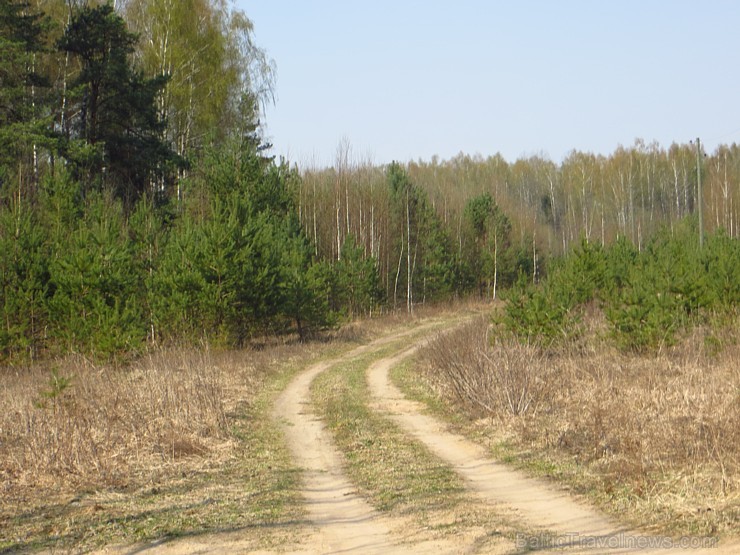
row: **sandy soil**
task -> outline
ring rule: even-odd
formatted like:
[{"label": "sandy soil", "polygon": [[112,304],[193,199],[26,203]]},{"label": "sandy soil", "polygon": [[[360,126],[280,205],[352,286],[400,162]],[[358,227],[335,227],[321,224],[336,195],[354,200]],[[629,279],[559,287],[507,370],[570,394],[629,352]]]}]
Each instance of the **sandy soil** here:
[{"label": "sandy soil", "polygon": [[415,329],[387,336],[368,345],[355,349],[341,358],[312,366],[293,380],[276,401],[272,416],[282,424],[286,439],[297,463],[304,470],[302,491],[314,530],[301,544],[288,549],[293,553],[361,553],[373,554],[421,552],[432,553],[459,553],[465,551],[464,544],[474,542],[475,538],[457,538],[453,540],[433,540],[409,546],[403,532],[404,525],[379,514],[358,494],[343,472],[341,455],[337,452],[329,433],[311,410],[309,399],[311,383],[320,373],[336,364],[355,358],[419,330]]}]

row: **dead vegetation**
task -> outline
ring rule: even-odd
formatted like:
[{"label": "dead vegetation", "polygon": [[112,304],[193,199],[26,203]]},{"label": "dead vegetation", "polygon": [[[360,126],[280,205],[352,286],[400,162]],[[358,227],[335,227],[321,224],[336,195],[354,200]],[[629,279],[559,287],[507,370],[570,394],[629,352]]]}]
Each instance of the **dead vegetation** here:
[{"label": "dead vegetation", "polygon": [[227,375],[208,352],[172,351],[153,353],[128,370],[99,366],[82,357],[71,357],[49,368],[5,370],[0,400],[4,410],[0,416],[2,449],[0,463],[5,492],[20,487],[75,486],[122,486],[139,469],[170,464],[186,456],[205,452],[215,443],[227,439],[227,422],[222,402]]},{"label": "dead vegetation", "polygon": [[280,523],[298,520],[302,510],[297,500],[296,473],[266,412],[276,386],[306,361],[345,342],[340,338],[335,345],[273,342],[256,349],[212,353],[207,349],[171,349],[156,351],[128,367],[101,366],[81,357],[69,357],[43,367],[1,369],[0,397],[0,552],[43,548],[83,550],[112,543],[125,543],[221,529],[270,525],[270,531],[255,536],[256,547],[281,532]]},{"label": "dead vegetation", "polygon": [[635,523],[674,533],[721,534],[736,531],[740,521],[740,481],[738,456],[740,445],[740,346],[725,337],[725,347],[719,354],[698,330],[670,351],[654,356],[625,355],[598,339],[598,334],[572,349],[547,350],[491,337],[488,322],[482,319],[451,334],[441,336],[423,351],[422,366],[431,386],[492,436],[501,456],[566,481]]},{"label": "dead vegetation", "polygon": [[519,415],[536,408],[540,400],[544,383],[539,374],[541,354],[535,349],[529,349],[513,343],[498,343],[491,349],[479,348],[490,343],[488,327],[482,320],[443,335],[426,347],[425,358],[438,373],[432,374],[437,376],[436,384],[472,415],[477,416],[510,414]]},{"label": "dead vegetation", "polygon": [[300,532],[304,508],[298,496],[298,473],[276,425],[268,418],[273,398],[296,372],[312,361],[333,355],[368,338],[408,324],[408,317],[394,316],[346,326],[306,345],[291,338],[265,338],[247,350],[221,351],[189,347],[156,350],[127,366],[101,365],[78,355],[28,368],[0,367],[0,553],[52,548],[79,551],[98,547],[225,530],[248,530],[255,549]]}]

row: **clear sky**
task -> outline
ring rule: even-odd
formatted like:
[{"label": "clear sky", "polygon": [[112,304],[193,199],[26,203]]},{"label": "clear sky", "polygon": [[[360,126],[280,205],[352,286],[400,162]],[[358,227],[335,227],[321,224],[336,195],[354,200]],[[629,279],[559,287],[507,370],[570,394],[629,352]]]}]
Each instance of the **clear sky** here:
[{"label": "clear sky", "polygon": [[719,143],[740,142],[740,1],[726,0],[394,0],[236,0],[236,8],[243,10],[254,23],[256,41],[277,64],[277,101],[266,112],[266,135],[274,145],[273,152],[300,164],[332,165],[342,138],[349,140],[353,158],[381,163],[415,160],[448,159],[460,153],[485,156],[499,152],[509,160],[541,153],[558,163],[573,149],[608,154],[641,138],[664,146],[701,137],[710,153]]}]

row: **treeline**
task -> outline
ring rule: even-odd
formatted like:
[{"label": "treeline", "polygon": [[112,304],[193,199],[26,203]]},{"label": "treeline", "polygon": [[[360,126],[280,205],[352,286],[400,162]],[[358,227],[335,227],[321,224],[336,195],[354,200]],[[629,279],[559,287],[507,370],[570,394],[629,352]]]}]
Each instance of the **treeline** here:
[{"label": "treeline", "polygon": [[[418,190],[443,233],[446,250],[415,242],[413,226],[405,231],[399,223],[398,200],[385,185],[389,168],[353,160],[349,142],[339,143],[335,167],[304,169],[300,186],[299,209],[301,221],[319,256],[325,259],[338,259],[344,237],[353,235],[367,254],[378,261],[383,291],[395,307],[410,298],[424,300],[428,253],[447,253],[430,262],[439,268],[442,259],[455,277],[450,283],[461,295],[474,290],[493,298],[498,287],[511,285],[521,272],[537,281],[547,273],[547,259],[565,254],[583,241],[607,246],[622,238],[642,252],[658,232],[667,228],[670,233],[688,219],[699,219],[698,182],[701,178],[703,195],[702,212],[706,232],[723,229],[729,238],[738,238],[740,186],[740,148],[736,145],[720,146],[712,155],[698,150],[696,144],[673,144],[667,149],[638,140],[631,148],[621,147],[608,156],[573,151],[560,165],[538,155],[508,163],[501,155],[487,157],[460,155],[452,159],[411,162],[404,167],[410,183]],[[424,230],[420,236],[430,242],[430,234]]]},{"label": "treeline", "polygon": [[44,352],[82,351],[108,355],[138,350],[146,341],[205,339],[230,344],[242,344],[251,334],[294,327],[302,334],[331,321],[330,300],[327,285],[342,283],[350,264],[337,268],[317,265],[297,220],[294,199],[296,173],[260,155],[259,105],[271,95],[272,65],[253,43],[249,19],[218,1],[198,0],[178,2],[131,0],[115,10],[110,3],[0,0],[0,239],[0,357],[36,356]]},{"label": "treeline", "polygon": [[[673,227],[686,218],[698,216],[697,151],[695,144],[674,144],[667,148],[637,140],[632,147],[621,147],[609,156],[574,151],[559,164],[540,156],[519,159],[512,163],[497,155],[488,157],[460,155],[452,159],[410,162],[406,168],[411,180],[422,189],[451,236],[452,242],[458,250],[464,249],[466,242],[466,208],[471,198],[490,193],[501,211],[509,217],[511,226],[510,240],[519,248],[528,250],[538,274],[542,268],[540,254],[561,255],[580,243],[581,239],[606,245],[621,237],[628,238],[640,251],[662,226]],[[322,254],[329,258],[337,255],[337,239],[350,232],[360,238],[367,252],[377,257],[388,274],[395,263],[391,235],[384,223],[389,213],[388,195],[383,187],[384,167],[351,160],[351,147],[345,141],[339,148],[334,168],[305,170],[301,192],[302,223]],[[700,152],[699,167],[702,182],[704,227],[708,230],[724,229],[730,237],[738,238],[740,210],[740,146],[721,146],[712,154]]]},{"label": "treeline", "polygon": [[180,182],[208,147],[236,140],[253,140],[258,131],[259,106],[271,98],[274,67],[263,51],[253,45],[252,24],[243,13],[231,10],[219,0],[130,0],[118,3],[118,12],[110,2],[71,0],[0,0],[0,76],[0,184],[5,196],[12,195],[31,203],[43,176],[65,169],[88,190],[109,190],[129,206],[144,194],[168,198],[180,196]]},{"label": "treeline", "polygon": [[348,264],[336,269],[314,262],[311,249],[298,224],[291,188],[296,175],[249,150],[221,152],[205,159],[198,174],[182,184],[188,198],[177,211],[175,205],[144,196],[129,208],[109,191],[84,193],[84,186],[67,175],[44,178],[33,206],[11,199],[0,213],[0,275],[2,279],[3,326],[0,332],[0,351],[5,356],[27,354],[34,356],[45,350],[113,355],[139,350],[146,342],[205,340],[224,345],[241,345],[253,334],[297,329],[301,335],[330,322],[329,281],[357,280]]},{"label": "treeline", "polygon": [[[377,258],[369,256],[351,233],[341,238],[337,259],[321,257],[301,226],[298,205],[301,178],[297,171],[261,155],[254,144],[230,143],[209,150],[180,182],[181,200],[145,194],[132,203],[116,196],[116,189],[91,190],[64,169],[45,176],[38,185],[33,202],[7,195],[0,210],[0,270],[3,325],[0,331],[0,352],[5,358],[68,351],[114,355],[140,350],[147,343],[202,340],[226,346],[243,345],[255,334],[297,332],[302,338],[337,321],[396,306],[412,311],[414,304],[445,299],[494,284],[496,279],[512,281],[517,274],[509,257],[509,223],[489,194],[472,199],[467,213],[470,241],[461,257],[454,248],[447,230],[422,191],[411,182],[405,169],[394,163],[388,168],[383,186],[389,197],[390,217],[385,224],[396,236],[393,253],[398,256],[391,297],[384,291]],[[475,276],[484,276],[487,281],[476,281]]]},{"label": "treeline", "polygon": [[[336,236],[335,251],[328,255],[304,230],[304,179],[293,169],[264,156],[258,118],[260,102],[269,97],[271,65],[251,40],[251,25],[245,15],[227,11],[220,2],[201,0],[180,3],[130,0],[116,11],[110,3],[0,1],[0,25],[4,50],[13,54],[3,58],[0,115],[0,273],[2,320],[0,352],[4,358],[72,351],[110,355],[138,350],[148,342],[201,340],[239,346],[257,333],[295,331],[302,337],[337,321],[388,307],[412,310],[415,304],[445,299],[474,290],[489,291],[526,269],[528,256],[518,257],[511,247],[509,221],[488,192],[475,197],[466,211],[466,245],[457,245],[427,192],[410,178],[408,169],[396,163],[380,170],[384,212],[378,211],[379,240],[377,246],[349,227]],[[316,208],[313,221],[335,219],[333,207],[321,216]],[[352,199],[362,199],[362,191],[351,190]]]}]

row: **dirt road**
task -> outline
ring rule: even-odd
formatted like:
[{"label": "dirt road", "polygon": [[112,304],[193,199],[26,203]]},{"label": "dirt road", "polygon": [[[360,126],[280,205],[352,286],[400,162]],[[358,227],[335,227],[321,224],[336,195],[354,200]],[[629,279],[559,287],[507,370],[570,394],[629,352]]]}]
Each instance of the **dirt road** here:
[{"label": "dirt road", "polygon": [[336,363],[362,355],[372,347],[357,348],[341,359],[312,366],[293,380],[277,400],[272,416],[283,425],[284,433],[296,462],[303,470],[303,493],[315,531],[299,548],[308,552],[320,553],[343,552],[386,553],[393,547],[388,525],[354,490],[353,486],[342,471],[342,458],[333,445],[330,435],[321,422],[312,413],[309,400],[310,386],[316,376]]},{"label": "dirt road", "polygon": [[[735,552],[736,546],[719,549],[681,550],[660,538],[649,538],[623,527],[550,485],[527,477],[490,459],[484,448],[448,431],[443,423],[423,413],[423,407],[405,398],[389,379],[389,369],[411,355],[424,339],[423,326],[405,332],[395,333],[353,350],[340,357],[311,366],[298,375],[276,400],[272,416],[280,425],[298,467],[302,468],[302,494],[308,511],[309,531],[293,545],[283,546],[273,552],[288,553],[479,553],[563,552],[572,553],[717,553]],[[358,493],[343,471],[343,458],[334,445],[330,434],[310,406],[310,387],[313,380],[327,369],[384,348],[394,342],[400,344],[393,355],[376,361],[367,369],[367,380],[373,398],[368,401],[372,408],[391,419],[462,476],[472,493],[521,524],[522,534],[495,544],[488,544],[483,551],[476,547],[476,538],[463,537],[412,543],[404,537],[402,524],[376,511]],[[227,542],[224,538],[210,537],[197,540],[187,540],[136,550],[140,552],[183,553],[249,552],[248,544],[233,537]]]}]

